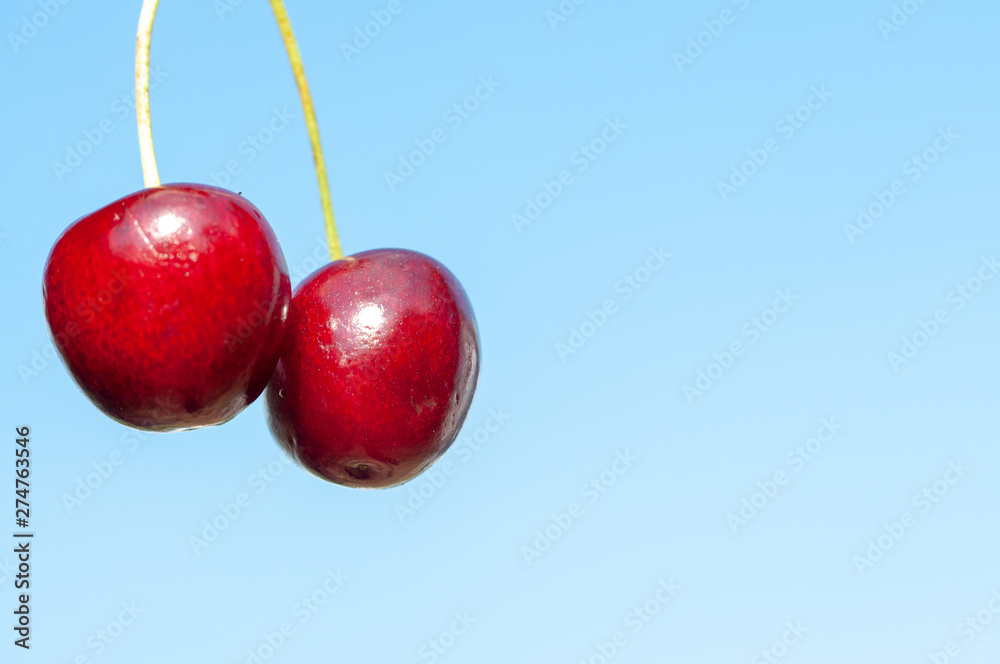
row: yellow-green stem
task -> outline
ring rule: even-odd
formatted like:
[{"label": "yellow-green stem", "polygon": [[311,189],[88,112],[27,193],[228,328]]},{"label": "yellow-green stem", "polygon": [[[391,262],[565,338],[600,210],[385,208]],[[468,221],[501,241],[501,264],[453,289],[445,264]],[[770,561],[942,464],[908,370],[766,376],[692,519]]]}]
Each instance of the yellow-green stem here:
[{"label": "yellow-green stem", "polygon": [[313,155],[319,188],[330,255],[332,260],[337,260],[343,257],[335,222],[325,164],[313,105],[300,54],[284,4],[282,0],[270,0],[289,58],[300,96]]},{"label": "yellow-green stem", "polygon": [[[301,57],[284,4],[282,0],[270,0],[290,61],[303,108],[317,176],[330,256],[332,260],[339,260],[343,255],[336,227],[325,164],[313,105]],[[144,182],[146,187],[160,186],[160,180],[156,164],[151,125],[149,97],[149,62],[152,29],[159,0],[144,0],[141,9],[137,37],[135,70],[137,123]]]},{"label": "yellow-green stem", "polygon": [[149,67],[151,36],[153,24],[159,0],[144,0],[140,14],[137,34],[135,66],[136,106],[139,141],[144,183],[145,187],[155,187],[161,184],[156,164],[151,127],[149,96]]}]

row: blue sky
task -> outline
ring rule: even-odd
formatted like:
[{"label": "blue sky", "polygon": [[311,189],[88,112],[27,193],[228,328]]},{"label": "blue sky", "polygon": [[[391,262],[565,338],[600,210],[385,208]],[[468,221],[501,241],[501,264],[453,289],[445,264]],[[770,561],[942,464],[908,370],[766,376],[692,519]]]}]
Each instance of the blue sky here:
[{"label": "blue sky", "polygon": [[[16,425],[32,428],[33,633],[30,653],[5,643],[11,660],[54,662],[327,662],[660,662],[995,662],[1000,652],[997,413],[999,232],[996,4],[980,1],[799,3],[512,0],[504,3],[416,2],[287,3],[311,83],[345,252],[401,246],[431,254],[455,272],[474,303],[483,349],[480,385],[459,442],[431,472],[397,489],[367,493],[327,484],[287,463],[267,431],[260,402],[223,427],[168,435],[138,434],[108,419],[86,400],[52,352],[42,311],[40,274],[50,246],[71,221],[143,186],[131,98],[137,3],[11,0],[0,7],[2,112],[0,255],[6,282],[0,387],[11,452]],[[295,284],[324,260],[322,218],[304,122],[279,35],[265,2],[162,1],[153,37],[152,125],[163,182],[224,183],[260,207],[277,234]],[[9,619],[15,602],[10,554],[0,554],[0,600]]]}]

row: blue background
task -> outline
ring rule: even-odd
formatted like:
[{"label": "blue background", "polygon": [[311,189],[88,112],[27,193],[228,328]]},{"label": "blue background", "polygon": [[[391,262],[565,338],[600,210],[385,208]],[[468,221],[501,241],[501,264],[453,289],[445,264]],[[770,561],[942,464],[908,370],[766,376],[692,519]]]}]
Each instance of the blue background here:
[{"label": "blue background", "polygon": [[[9,452],[2,473],[13,476],[13,426],[33,427],[33,648],[27,653],[12,645],[13,580],[2,566],[3,662],[248,662],[250,648],[277,662],[430,662],[429,645],[463,612],[476,621],[436,660],[444,662],[601,662],[600,646],[622,631],[614,662],[754,662],[763,648],[790,662],[926,662],[955,642],[962,664],[998,661],[1000,620],[987,606],[1000,581],[997,425],[1000,279],[989,282],[959,310],[952,293],[999,251],[998,5],[987,1],[908,3],[913,15],[891,32],[892,1],[822,3],[589,1],[556,23],[557,0],[401,2],[402,11],[350,59],[341,50],[388,2],[288,2],[317,106],[343,244],[348,253],[384,246],[408,247],[437,257],[461,279],[475,307],[483,346],[482,379],[459,443],[445,458],[454,472],[377,493],[344,489],[282,464],[258,402],[224,427],[140,439],[93,408],[53,356],[41,307],[42,265],[55,238],[71,221],[143,186],[130,96],[138,2],[68,2],[38,29],[24,28],[41,9],[35,0],[7,0],[0,7],[0,171],[4,322],[0,393]],[[150,58],[163,80],[152,93],[153,128],[162,180],[207,182],[235,159],[241,170],[228,184],[264,211],[279,239],[296,283],[322,258],[322,219],[304,123],[282,44],[267,4],[163,1]],[[448,138],[394,191],[384,175],[438,127]],[[574,180],[531,224],[518,229],[511,218],[565,169]],[[898,179],[906,189],[853,244],[844,229]],[[722,197],[718,185],[772,137],[779,147],[735,193]],[[941,308],[950,320],[904,365],[888,360]],[[628,128],[582,173],[573,156],[617,118]],[[489,75],[501,85],[456,129],[443,118]],[[786,457],[816,433],[825,417],[843,428],[798,471]],[[637,634],[627,624],[630,613],[672,580],[680,589]],[[348,579],[304,624],[292,612],[337,569]],[[672,258],[627,299],[619,283],[661,246]],[[285,107],[293,118],[250,162],[240,146]],[[242,492],[251,501],[206,549],[190,544]],[[572,355],[556,351],[609,298],[615,312]],[[594,501],[580,489],[626,452],[637,460]],[[958,137],[916,181],[903,169],[949,128]],[[743,525],[731,516],[780,470],[789,480]],[[767,312],[780,288],[799,299],[755,340],[743,327]],[[947,475],[950,461],[969,468],[927,512],[912,497]],[[103,123],[114,128],[69,173],[53,166]],[[578,519],[538,557],[524,553],[575,502]],[[870,566],[868,548],[909,512],[914,525]],[[144,611],[99,652],[96,634],[118,619],[123,601]],[[492,410],[510,417],[475,450],[468,446]],[[710,369],[718,378],[701,396],[686,398],[684,388]],[[710,365],[736,341],[744,350],[722,374]],[[261,645],[287,621],[295,630],[274,653]],[[957,628],[979,612],[986,623],[970,642]],[[808,118],[791,136],[777,124],[795,111]],[[822,85],[832,94],[817,110],[799,110]],[[68,500],[88,478],[99,486],[77,505]],[[92,476],[116,451],[121,462],[106,479]]]}]

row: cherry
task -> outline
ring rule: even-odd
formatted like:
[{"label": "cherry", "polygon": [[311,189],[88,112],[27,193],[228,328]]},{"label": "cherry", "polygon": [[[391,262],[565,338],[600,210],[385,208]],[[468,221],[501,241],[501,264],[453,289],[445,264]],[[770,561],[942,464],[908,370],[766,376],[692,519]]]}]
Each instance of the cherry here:
[{"label": "cherry", "polygon": [[173,184],[140,190],[74,222],[58,239],[45,265],[43,292],[47,322],[63,360],[84,393],[108,416],[133,427],[159,432],[215,425],[231,419],[261,394],[274,370],[284,333],[292,290],[284,258],[271,228],[257,208],[237,194],[215,187],[191,184]]},{"label": "cherry", "polygon": [[332,482],[353,487],[380,488],[398,485],[420,474],[445,452],[457,436],[471,404],[479,369],[479,334],[469,300],[456,278],[440,263],[420,253],[398,249],[380,249],[359,253],[330,263],[305,279],[294,292],[282,354],[265,396],[269,425],[278,442],[311,473]]}]

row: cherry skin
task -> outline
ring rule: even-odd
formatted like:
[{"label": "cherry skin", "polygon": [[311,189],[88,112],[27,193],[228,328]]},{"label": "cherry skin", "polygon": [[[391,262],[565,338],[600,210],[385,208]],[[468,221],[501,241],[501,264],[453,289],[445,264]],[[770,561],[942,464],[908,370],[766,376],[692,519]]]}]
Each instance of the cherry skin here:
[{"label": "cherry skin", "polygon": [[283,350],[265,397],[269,425],[277,441],[307,470],[328,481],[352,487],[381,488],[398,485],[420,474],[442,455],[455,440],[471,404],[479,372],[479,338],[472,308],[459,282],[442,264],[423,254],[401,249],[379,249],[356,254],[329,264],[310,275],[294,291]]},{"label": "cherry skin", "polygon": [[107,415],[131,427],[154,431],[169,431],[221,424],[235,416],[261,394],[275,368],[283,337],[292,293],[285,260],[271,228],[257,208],[237,194],[215,187],[192,184],[174,184],[140,190],[74,222],[57,240],[45,264],[43,290],[48,326],[67,368],[84,393]]}]

